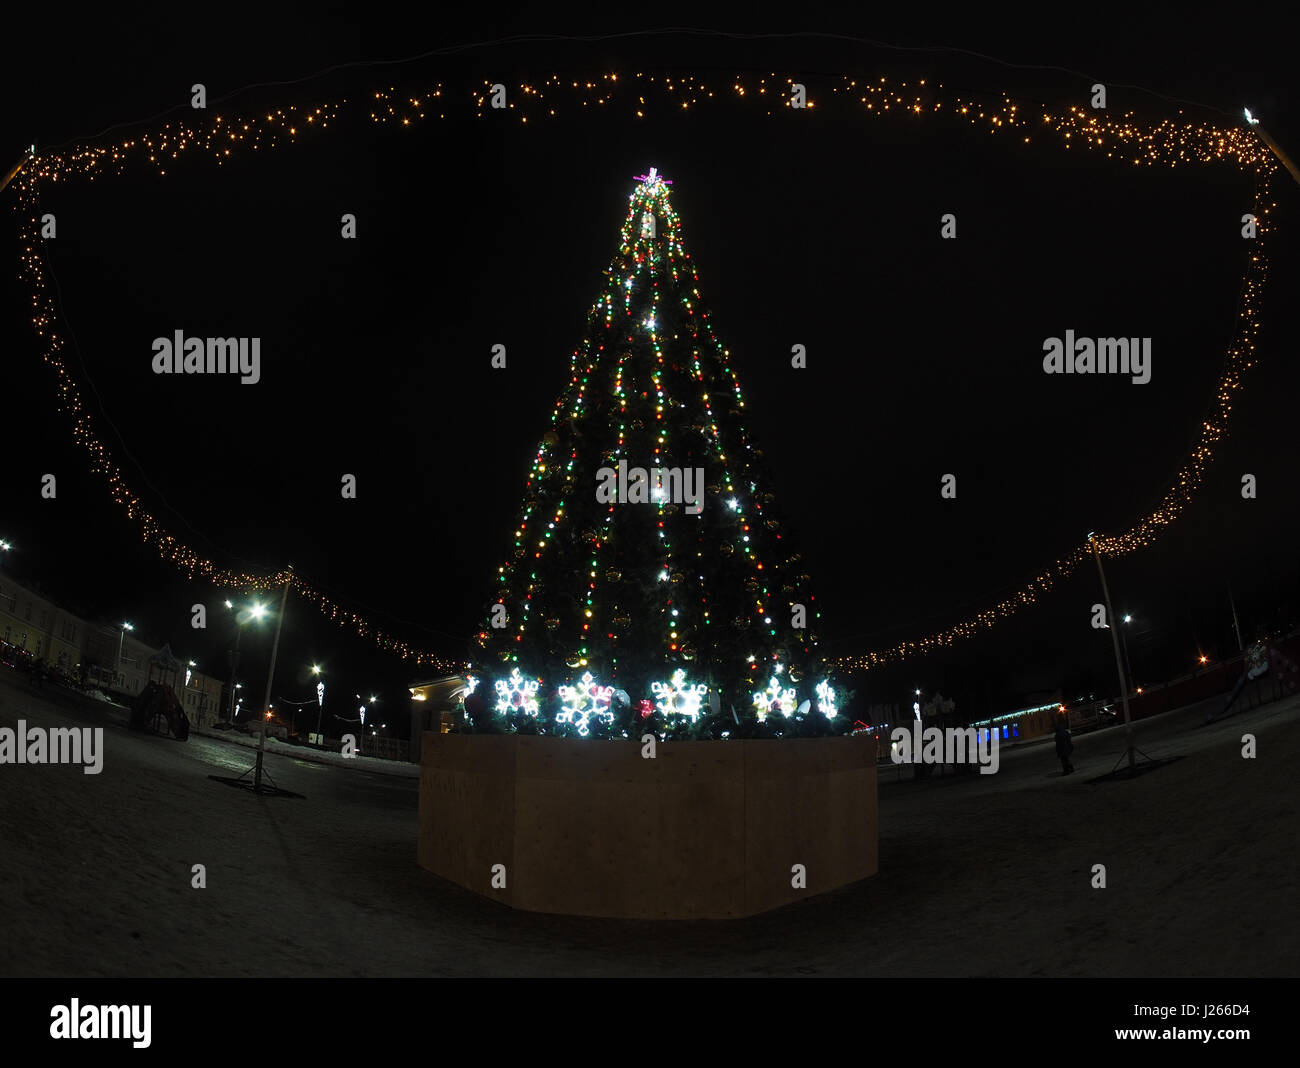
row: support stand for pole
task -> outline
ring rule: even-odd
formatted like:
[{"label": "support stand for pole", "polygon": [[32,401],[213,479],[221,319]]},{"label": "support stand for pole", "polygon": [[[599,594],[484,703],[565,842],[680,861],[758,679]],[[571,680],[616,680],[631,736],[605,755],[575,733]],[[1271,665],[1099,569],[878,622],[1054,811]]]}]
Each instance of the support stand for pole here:
[{"label": "support stand for pole", "polygon": [[[235,780],[235,784],[243,784],[243,780],[252,773],[254,777],[251,788],[254,793],[281,794],[287,792],[281,791],[268,771],[264,767],[264,757],[265,729],[261,734],[255,764],[244,772]],[[264,789],[262,783],[264,777],[267,781],[270,789]]]}]

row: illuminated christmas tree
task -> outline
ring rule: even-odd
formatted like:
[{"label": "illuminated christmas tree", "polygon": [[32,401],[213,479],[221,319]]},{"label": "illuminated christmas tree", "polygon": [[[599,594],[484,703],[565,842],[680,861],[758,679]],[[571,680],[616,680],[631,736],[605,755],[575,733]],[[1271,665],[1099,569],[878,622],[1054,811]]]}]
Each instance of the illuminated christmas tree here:
[{"label": "illuminated christmas tree", "polygon": [[511,556],[500,568],[475,657],[475,673],[491,680],[496,727],[543,733],[638,737],[646,728],[671,738],[839,733],[849,726],[827,694],[826,671],[815,651],[818,610],[804,565],[776,514],[769,476],[742,423],[744,403],[731,356],[713,332],[666,180],[652,168],[635,187],[603,292],[590,311],[586,337],[572,356],[570,376],[532,463]]}]

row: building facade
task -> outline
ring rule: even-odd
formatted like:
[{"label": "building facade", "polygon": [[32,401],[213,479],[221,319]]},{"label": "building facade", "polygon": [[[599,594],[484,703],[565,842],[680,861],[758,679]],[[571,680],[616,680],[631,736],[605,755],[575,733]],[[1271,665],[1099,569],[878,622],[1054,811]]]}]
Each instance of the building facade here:
[{"label": "building facade", "polygon": [[69,674],[73,673],[81,660],[81,651],[86,633],[85,624],[71,613],[67,612],[43,595],[15,582],[5,574],[0,573],[0,639]]},{"label": "building facade", "polygon": [[[161,651],[119,626],[89,623],[62,608],[46,596],[23,585],[0,570],[0,639],[44,662],[58,673],[132,700],[148,685],[151,659],[159,657]],[[221,681],[198,671],[197,666],[183,660],[173,687],[190,721],[197,726],[208,725],[218,719],[223,690]]]}]

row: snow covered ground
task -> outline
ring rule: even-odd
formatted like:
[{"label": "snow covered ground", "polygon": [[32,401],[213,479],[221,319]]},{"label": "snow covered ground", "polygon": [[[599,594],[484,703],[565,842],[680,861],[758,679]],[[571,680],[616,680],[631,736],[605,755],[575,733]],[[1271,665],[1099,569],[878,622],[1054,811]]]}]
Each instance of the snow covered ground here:
[{"label": "snow covered ground", "polygon": [[[269,736],[266,741],[266,751],[291,757],[303,761],[341,766],[415,779],[419,778],[419,767],[412,763],[365,756],[343,757],[341,753],[294,745]],[[220,731],[197,727],[192,733],[224,741],[230,744],[256,750],[259,738],[234,731]]]},{"label": "snow covered ground", "polygon": [[[1062,779],[1051,745],[1003,751],[999,774],[914,782],[881,773],[881,872],[876,878],[775,913],[735,922],[628,922],[520,914],[441,881],[416,866],[417,780],[301,758],[295,747],[273,744],[266,765],[279,785],[304,798],[260,798],[209,778],[238,776],[252,763],[252,751],[226,740],[195,735],[187,742],[131,732],[104,710],[0,671],[0,726],[104,726],[105,760],[101,775],[84,775],[79,767],[0,765],[0,893],[0,973],[8,976],[757,975],[1241,976],[1294,974],[1300,955],[1296,912],[1300,698],[1291,698],[1204,728],[1201,710],[1189,709],[1137,724],[1137,743],[1151,755],[1184,758],[1130,782],[1088,782],[1113,766],[1122,744],[1119,728],[1077,738],[1074,775]],[[1241,735],[1249,730],[1258,737],[1258,759],[1241,759]],[[206,865],[207,889],[191,888],[193,864]],[[1107,889],[1092,889],[1091,868],[1106,864]]]}]

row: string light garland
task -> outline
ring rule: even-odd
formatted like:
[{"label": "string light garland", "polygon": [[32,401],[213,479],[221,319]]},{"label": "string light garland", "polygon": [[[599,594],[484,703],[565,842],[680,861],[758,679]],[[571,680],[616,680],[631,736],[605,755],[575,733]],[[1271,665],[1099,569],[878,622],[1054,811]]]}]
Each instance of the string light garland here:
[{"label": "string light garland", "polygon": [[[496,113],[497,85],[489,80],[455,92],[439,82],[419,93],[399,96],[395,87],[377,90],[363,101],[372,125],[411,128],[426,120],[465,117],[544,122],[566,113],[609,112],[630,120],[702,109],[722,100],[755,105],[767,115],[802,120],[825,114],[915,120],[931,116],[965,124],[1018,144],[1096,153],[1122,164],[1140,166],[1230,165],[1254,174],[1257,235],[1246,265],[1237,325],[1211,407],[1192,449],[1157,506],[1120,534],[1097,538],[1100,553],[1116,557],[1149,546],[1178,518],[1201,486],[1215,447],[1227,434],[1233,400],[1255,360],[1260,301],[1267,277],[1266,237],[1272,233],[1271,180],[1281,168],[1266,142],[1248,125],[1227,127],[1184,118],[1184,110],[1148,125],[1127,112],[1116,117],[1081,105],[1059,108],[1018,104],[1006,93],[984,98],[947,94],[940,83],[767,75],[714,80],[687,73],[604,73],[581,80],[557,75],[509,88],[504,116]],[[129,167],[151,167],[162,177],[187,157],[223,165],[238,155],[280,148],[328,130],[361,105],[344,97],[336,102],[276,108],[237,118],[202,113],[126,139],[34,155],[16,175],[21,274],[32,294],[32,322],[45,361],[54,371],[60,409],[69,416],[75,440],[90,456],[91,471],[105,478],[112,498],[138,528],[143,542],[188,575],[230,588],[266,591],[286,583],[325,616],[401,658],[451,674],[463,669],[467,661],[416,648],[333,601],[296,573],[259,574],[220,567],[168,532],[130,488],[96,430],[63,358],[64,342],[55,327],[56,310],[40,254],[40,186],[124,174]],[[986,629],[1039,597],[1072,572],[1091,550],[1085,541],[1046,568],[1020,590],[978,614],[936,634],[835,661],[841,670],[868,669],[931,652]],[[728,485],[725,491],[739,503],[744,490]],[[795,84],[804,86],[803,108],[796,103]]]}]

